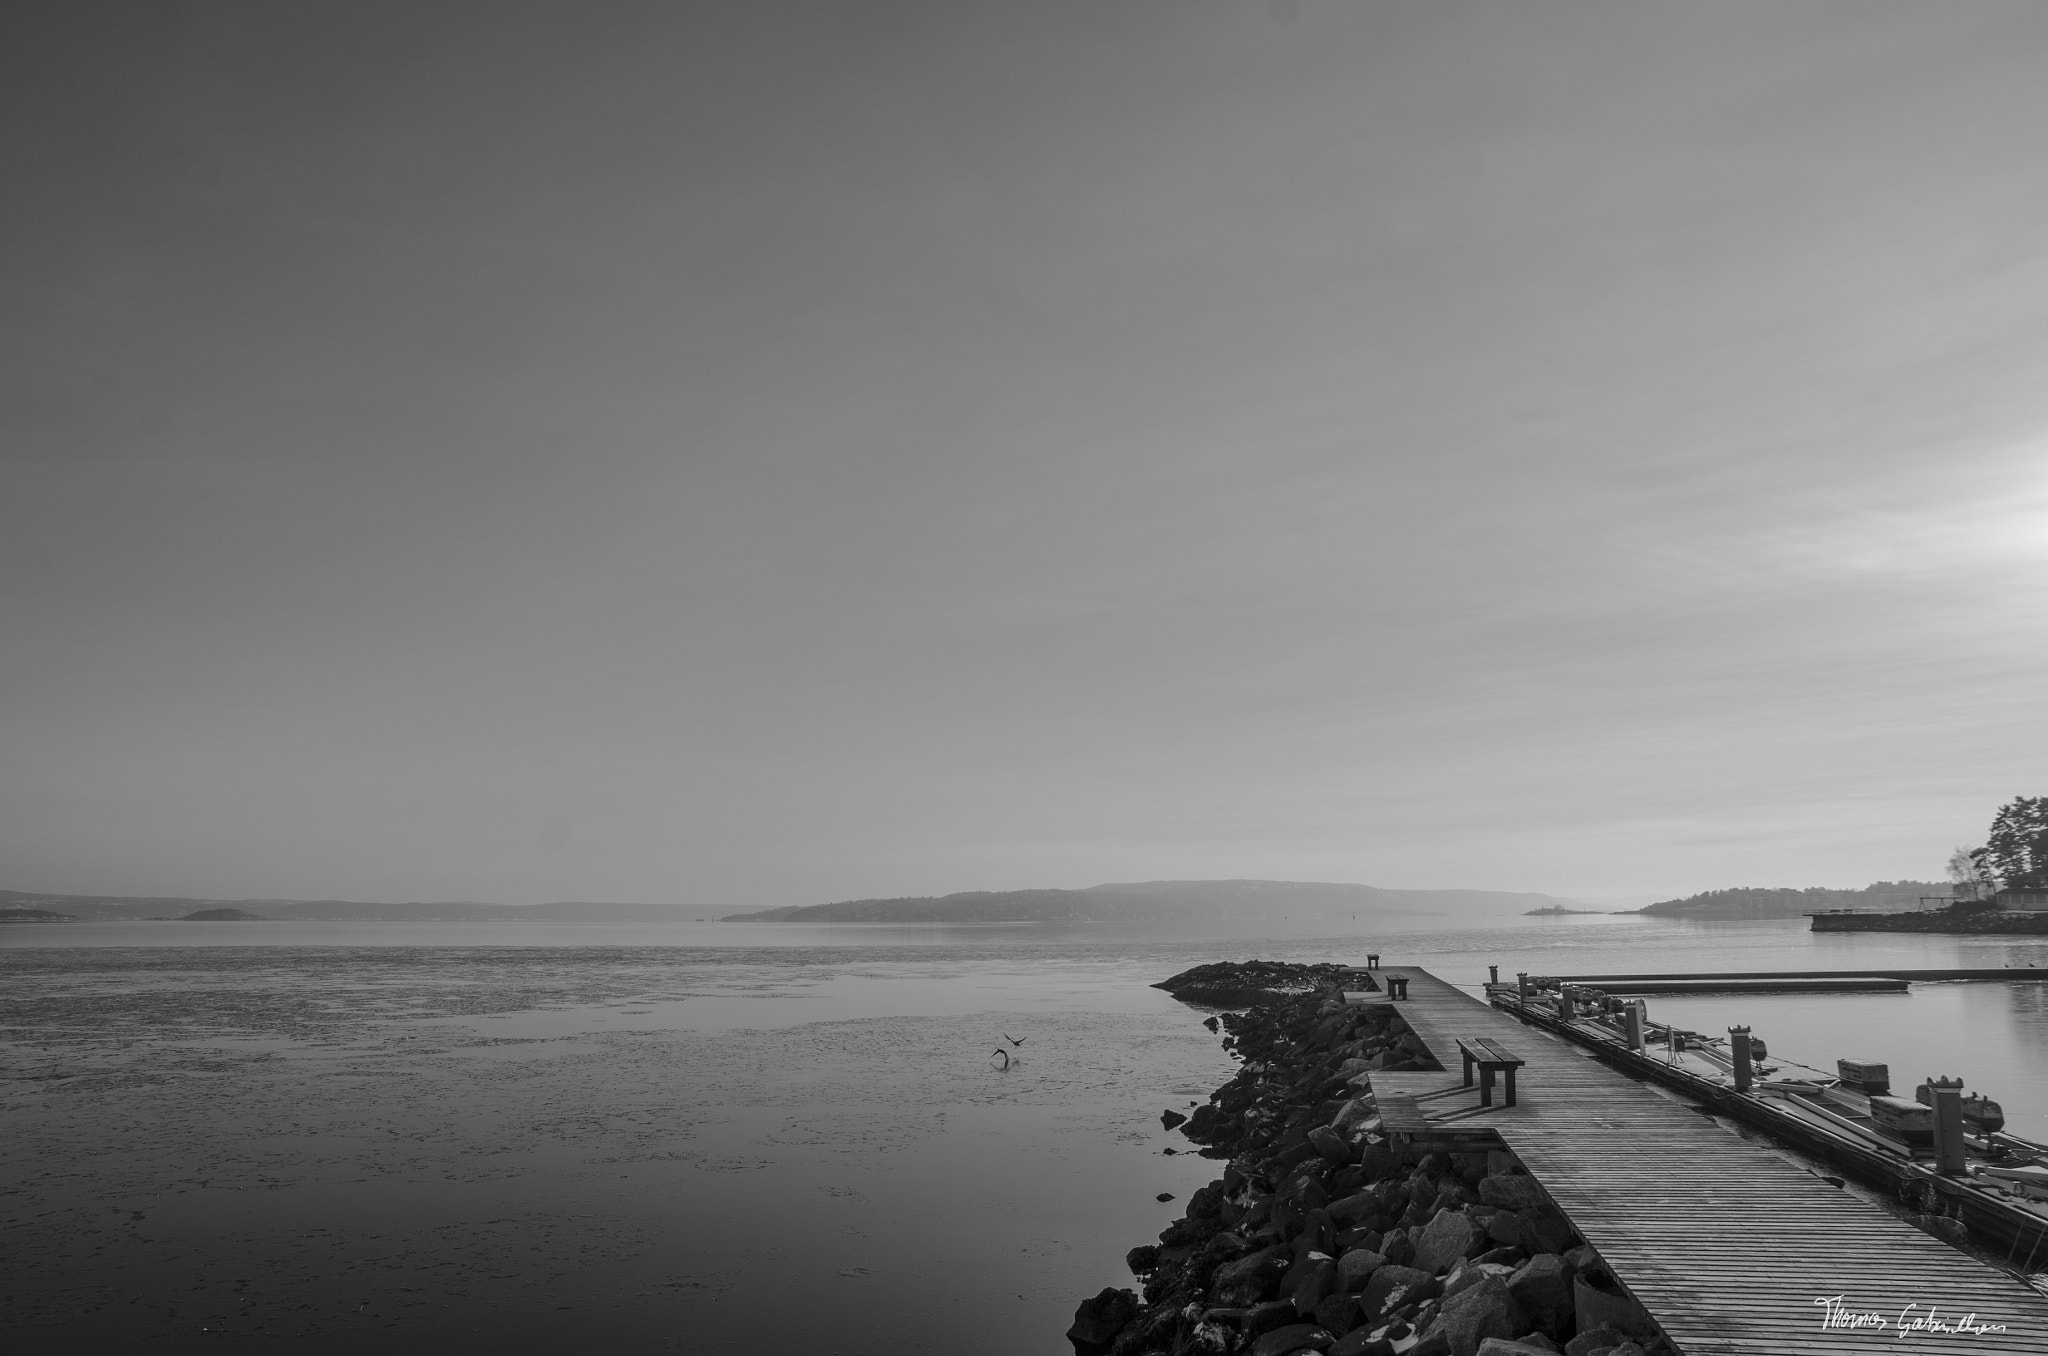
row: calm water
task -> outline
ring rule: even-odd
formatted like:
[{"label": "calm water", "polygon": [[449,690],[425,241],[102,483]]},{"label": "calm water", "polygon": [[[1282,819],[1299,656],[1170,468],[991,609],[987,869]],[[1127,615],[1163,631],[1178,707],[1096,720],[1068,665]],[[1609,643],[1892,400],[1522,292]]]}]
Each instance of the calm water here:
[{"label": "calm water", "polygon": [[[1159,1110],[1200,1099],[1231,1071],[1199,1017],[1147,985],[1191,964],[1222,958],[1360,959],[1368,948],[1476,987],[1489,963],[1541,972],[2048,965],[2048,941],[1806,933],[1803,922],[1704,925],[1632,919],[1485,919],[1459,926],[1392,917],[1350,936],[1160,938],[1031,928],[296,924],[55,924],[0,930],[7,1136],[4,1152],[6,1325],[35,1325],[46,1340],[149,1338],[174,1345],[267,1333],[309,1349],[483,1341],[616,1344],[628,1350],[1059,1353],[1075,1302],[1106,1284],[1128,1284],[1121,1255],[1156,1232],[1215,1168],[1159,1128]],[[1909,996],[1651,999],[1653,1012],[1705,1030],[1747,1020],[1784,1056],[1827,1067],[1838,1054],[1889,1060],[1898,1079],[1950,1072],[2002,1099],[2015,1130],[2048,1139],[2048,994],[2032,983],[1917,986]],[[1007,1071],[988,1055],[1020,1037]]]}]

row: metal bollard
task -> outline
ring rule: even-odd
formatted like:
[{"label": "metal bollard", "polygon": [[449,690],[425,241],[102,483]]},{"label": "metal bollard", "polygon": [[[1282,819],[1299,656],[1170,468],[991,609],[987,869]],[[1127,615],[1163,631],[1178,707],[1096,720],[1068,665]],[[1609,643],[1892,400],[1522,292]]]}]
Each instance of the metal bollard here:
[{"label": "metal bollard", "polygon": [[1488,981],[1489,986],[1496,986],[1499,982],[1499,978],[1498,965],[1488,965],[1489,976]]},{"label": "metal bollard", "polygon": [[1631,1050],[1640,1053],[1644,1048],[1644,1035],[1643,1026],[1645,1014],[1645,1006],[1640,999],[1626,1005],[1623,1010],[1623,1014],[1627,1043]]},{"label": "metal bollard", "polygon": [[1746,1026],[1728,1027],[1732,1053],[1735,1088],[1738,1093],[1747,1093],[1751,1088],[1753,1080],[1750,1028]]},{"label": "metal bollard", "polygon": [[1518,972],[1517,978],[1518,998],[1521,1002],[1526,1004],[1530,998],[1532,993],[1528,972]]}]

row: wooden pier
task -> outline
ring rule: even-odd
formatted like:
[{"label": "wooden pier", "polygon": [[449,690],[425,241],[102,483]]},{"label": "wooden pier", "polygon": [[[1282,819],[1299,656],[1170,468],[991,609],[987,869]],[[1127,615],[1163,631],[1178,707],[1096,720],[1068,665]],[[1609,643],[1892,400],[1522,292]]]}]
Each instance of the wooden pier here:
[{"label": "wooden pier", "polygon": [[[1685,1356],[1872,1352],[1911,1349],[1963,1356],[2048,1352],[2048,1297],[1803,1169],[1783,1155],[1722,1128],[1682,1099],[1603,1064],[1588,1052],[1513,1018],[1417,967],[1386,967],[1373,974],[1407,979],[1407,998],[1395,1006],[1446,1072],[1376,1072],[1369,1075],[1388,1130],[1413,1140],[1474,1148],[1496,1139],[1512,1150]],[[1522,1056],[1517,1105],[1481,1107],[1478,1088],[1463,1085],[1459,1039],[1493,1039]],[[1845,1314],[1878,1314],[1886,1326],[1827,1327],[1830,1300]],[[1965,1317],[1981,1331],[1900,1331],[1900,1322],[1921,1318],[1960,1327]],[[1351,995],[1353,1001],[1388,1002],[1375,993]]]}]

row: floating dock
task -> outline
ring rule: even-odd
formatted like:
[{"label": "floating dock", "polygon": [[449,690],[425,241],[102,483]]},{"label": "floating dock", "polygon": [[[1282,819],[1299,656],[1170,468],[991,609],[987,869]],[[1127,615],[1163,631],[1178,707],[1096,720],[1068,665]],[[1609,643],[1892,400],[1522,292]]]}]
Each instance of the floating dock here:
[{"label": "floating dock", "polygon": [[1841,980],[1879,978],[1917,982],[2032,981],[2048,982],[2048,966],[1989,968],[1874,968],[1847,970],[1781,970],[1603,975],[1588,974],[1543,976],[1543,980],[1588,985],[1619,993],[1615,986],[1620,982],[1737,980],[1778,981],[1803,980]]},{"label": "floating dock", "polygon": [[1909,992],[1911,982],[1902,978],[1867,975],[1831,975],[1800,977],[1727,977],[1683,976],[1631,978],[1603,978],[1593,984],[1608,993],[1620,995],[1831,993]]},{"label": "floating dock", "polygon": [[[1351,1001],[1388,1002],[1384,977],[1405,980],[1406,998],[1394,1004],[1446,1072],[1375,1072],[1369,1075],[1387,1130],[1412,1142],[1469,1150],[1497,1142],[1512,1150],[1684,1356],[1837,1356],[1903,1347],[1964,1356],[2048,1353],[2048,1297],[1800,1167],[1783,1155],[1722,1128],[1695,1106],[1612,1067],[1557,1035],[1526,1024],[1416,967],[1387,967],[1372,972],[1382,991],[1348,995]],[[1497,1040],[1523,1059],[1516,1106],[1480,1107],[1478,1087],[1464,1087],[1459,1039]],[[1880,1315],[1887,1326],[1828,1327],[1828,1313]],[[1900,1322],[1929,1318],[1968,1331],[1899,1331]]]}]

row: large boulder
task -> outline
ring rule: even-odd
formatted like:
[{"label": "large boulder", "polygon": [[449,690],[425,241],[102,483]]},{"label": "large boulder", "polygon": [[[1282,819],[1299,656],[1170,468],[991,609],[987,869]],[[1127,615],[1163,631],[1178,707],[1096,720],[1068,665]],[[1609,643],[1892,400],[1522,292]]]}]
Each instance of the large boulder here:
[{"label": "large boulder", "polygon": [[1239,1324],[1244,1344],[1268,1332],[1297,1323],[1299,1319],[1291,1301],[1283,1299],[1263,1303],[1243,1311]]},{"label": "large boulder", "polygon": [[1216,1305],[1229,1307],[1248,1307],[1270,1298],[1290,1264],[1290,1254],[1284,1246],[1274,1245],[1220,1266],[1211,1285]]},{"label": "large boulder", "polygon": [[1140,1308],[1137,1296],[1128,1289],[1105,1288],[1096,1297],[1082,1302],[1066,1335],[1080,1356],[1094,1356],[1107,1352],[1118,1333],[1136,1317]]},{"label": "large boulder", "polygon": [[1358,1326],[1363,1317],[1362,1311],[1355,1297],[1342,1293],[1334,1293],[1323,1298],[1316,1307],[1312,1315],[1312,1321],[1327,1330],[1334,1336],[1341,1336]]},{"label": "large boulder", "polygon": [[1515,1212],[1521,1223],[1522,1239],[1515,1241],[1533,1255],[1541,1252],[1564,1253],[1577,1243],[1578,1236],[1562,1213],[1549,1205]]},{"label": "large boulder", "polygon": [[1383,1337],[1372,1337],[1368,1329],[1361,1327],[1341,1336],[1329,1350],[1328,1356],[1397,1356],[1394,1343]]},{"label": "large boulder", "polygon": [[1499,1338],[1488,1338],[1479,1345],[1476,1356],[1555,1356],[1554,1348]]},{"label": "large boulder", "polygon": [[1416,1243],[1414,1266],[1436,1275],[1445,1272],[1456,1262],[1483,1250],[1481,1245],[1487,1238],[1462,1210],[1443,1210],[1427,1223]]},{"label": "large boulder", "polygon": [[1447,1298],[1460,1292],[1490,1275],[1508,1282],[1516,1269],[1510,1266],[1474,1261],[1456,1267],[1444,1278],[1443,1295]]},{"label": "large boulder", "polygon": [[1279,1328],[1260,1337],[1248,1348],[1249,1356],[1287,1356],[1291,1353],[1306,1351],[1326,1351],[1334,1340],[1331,1334],[1312,1323],[1301,1323]]},{"label": "large boulder", "polygon": [[1339,1288],[1347,1292],[1354,1292],[1362,1288],[1373,1273],[1389,1262],[1384,1254],[1362,1248],[1354,1248],[1342,1254],[1337,1260]]},{"label": "large boulder", "polygon": [[1488,1274],[1483,1279],[1444,1301],[1430,1332],[1446,1337],[1452,1356],[1475,1356],[1481,1343],[1490,1337],[1511,1338],[1528,1330],[1527,1317],[1509,1291],[1506,1283],[1496,1275]]},{"label": "large boulder", "polygon": [[1569,1336],[1575,1319],[1575,1302],[1571,1283],[1572,1273],[1561,1256],[1546,1253],[1527,1259],[1507,1280],[1508,1289],[1527,1314],[1533,1329],[1553,1337]]},{"label": "large boulder", "polygon": [[1385,1255],[1390,1263],[1406,1266],[1413,1263],[1416,1253],[1413,1235],[1409,1231],[1396,1229],[1388,1231],[1377,1250]]},{"label": "large boulder", "polygon": [[1325,1126],[1316,1128],[1310,1132],[1309,1142],[1318,1154],[1332,1166],[1344,1166],[1351,1158],[1351,1148],[1345,1137],[1334,1129]]},{"label": "large boulder", "polygon": [[1377,1318],[1400,1304],[1430,1298],[1439,1293],[1440,1285],[1436,1278],[1428,1272],[1389,1263],[1374,1271],[1359,1296],[1361,1308],[1369,1318]]},{"label": "large boulder", "polygon": [[1657,1330],[1645,1309],[1627,1295],[1604,1269],[1594,1268],[1573,1278],[1573,1307],[1577,1330],[1581,1332],[1604,1326],[1615,1328],[1633,1337],[1648,1337]]},{"label": "large boulder", "polygon": [[1329,1204],[1326,1208],[1333,1221],[1341,1227],[1352,1227],[1371,1217],[1379,1211],[1379,1203],[1375,1193],[1368,1191],[1348,1195]]},{"label": "large boulder", "polygon": [[1600,1356],[1630,1340],[1626,1334],[1614,1328],[1603,1326],[1580,1332],[1566,1343],[1564,1350],[1566,1356]]},{"label": "large boulder", "polygon": [[1327,1257],[1316,1254],[1313,1261],[1303,1272],[1290,1293],[1298,1315],[1305,1319],[1311,1318],[1324,1298],[1338,1292],[1338,1274],[1336,1263]]},{"label": "large boulder", "polygon": [[1499,1208],[1513,1210],[1534,1209],[1548,1204],[1548,1197],[1534,1178],[1525,1174],[1508,1174],[1484,1177],[1479,1183],[1478,1198],[1482,1203]]}]

